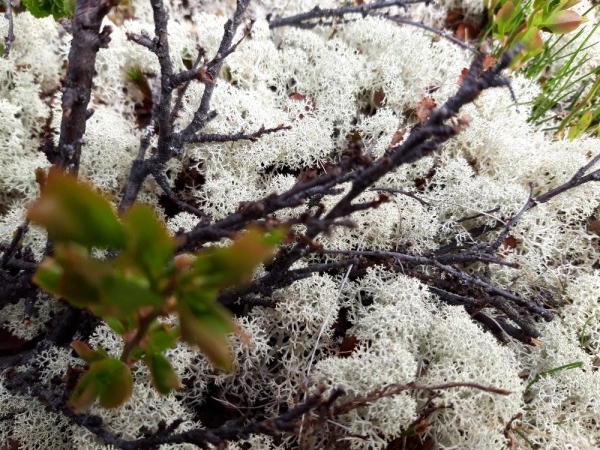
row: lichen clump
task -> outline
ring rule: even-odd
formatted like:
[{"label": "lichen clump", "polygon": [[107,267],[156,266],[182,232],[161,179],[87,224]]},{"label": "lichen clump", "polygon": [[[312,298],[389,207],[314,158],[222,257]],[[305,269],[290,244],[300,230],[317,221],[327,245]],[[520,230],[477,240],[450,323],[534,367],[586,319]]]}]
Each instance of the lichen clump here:
[{"label": "lichen clump", "polygon": [[[599,448],[600,346],[600,274],[593,269],[599,258],[598,239],[587,228],[600,203],[600,183],[587,183],[538,207],[523,217],[512,233],[517,244],[503,255],[520,269],[495,266],[489,276],[496,284],[528,296],[550,298],[558,318],[541,326],[542,338],[533,347],[514,342],[504,346],[459,308],[443,304],[419,280],[371,266],[360,279],[345,282],[342,276],[315,274],[274,293],[275,307],[256,306],[238,322],[250,339],[248,344],[232,338],[237,367],[231,375],[215,372],[201,354],[181,343],[169,356],[186,389],[163,398],[153,390],[149,375],[141,368],[135,372],[135,392],[128,405],[117,410],[92,409],[108,430],[130,440],[156,430],[161,420],[183,419],[179,431],[204,426],[194,413],[214,385],[245,407],[260,406],[271,416],[294,406],[306,388],[343,386],[351,399],[393,383],[433,385],[456,381],[475,383],[511,391],[506,397],[463,387],[441,391],[423,438],[432,440],[436,448],[500,449],[510,441],[552,449]],[[288,7],[286,14],[339,4],[335,2],[280,2],[263,0],[254,6],[256,20],[251,34],[226,61],[217,83],[212,107],[220,113],[206,128],[207,133],[233,133],[286,124],[291,130],[265,136],[256,141],[194,144],[169,164],[168,181],[172,187],[183,169],[201,172],[204,181],[181,192],[183,197],[196,200],[214,220],[235,212],[240,204],[294,187],[296,171],[324,165],[338,156],[355,132],[374,156],[382,156],[397,131],[407,125],[407,111],[429,96],[439,105],[455,92],[462,69],[469,66],[471,54],[445,40],[434,40],[429,33],[372,17],[306,30],[290,28],[270,30],[264,14],[276,7]],[[527,199],[531,181],[545,192],[569,180],[600,148],[597,138],[557,141],[527,122],[528,106],[515,107],[508,89],[487,90],[463,111],[471,116],[470,127],[435,153],[386,176],[379,185],[408,192],[420,183],[422,202],[398,194],[377,209],[353,215],[357,228],[337,228],[317,241],[330,249],[351,250],[369,248],[393,250],[410,242],[411,250],[422,253],[468,238],[462,218],[480,214],[469,225],[488,225],[516,213]],[[34,170],[51,165],[38,149],[43,132],[58,135],[60,126],[59,85],[70,37],[51,19],[37,20],[25,12],[15,16],[15,40],[10,60],[0,59],[0,149],[3,161],[0,174],[0,242],[8,242],[24,216],[25,207],[38,193]],[[80,174],[118,202],[144,130],[136,125],[136,105],[144,96],[127,77],[128,69],[138,68],[152,80],[160,70],[151,52],[126,39],[126,33],[155,30],[147,2],[134,0],[135,19],[115,24],[110,46],[99,51],[92,100],[95,112],[88,122]],[[1,415],[11,418],[0,421],[0,446],[16,440],[24,450],[109,448],[91,433],[35,402],[7,391],[0,382]],[[303,430],[306,445],[336,444],[332,437],[349,433],[351,448],[382,449],[415,421],[427,399],[423,392],[407,392],[355,410],[319,431]],[[198,8],[189,13],[177,1],[166,4],[172,19],[168,29],[174,69],[183,70],[198,45],[215,54],[228,10],[225,5],[216,15]],[[154,206],[173,233],[194,228],[198,219],[186,212],[170,216],[160,203],[162,192],[155,182],[146,183],[138,199]],[[0,310],[3,328],[31,338],[53,313],[45,302],[27,332],[23,332],[23,302]],[[44,380],[64,376],[69,366],[78,364],[70,352],[60,348],[43,353]],[[483,1],[442,1],[422,18],[437,25],[450,9],[462,8],[468,18],[483,15]],[[186,94],[178,120],[181,125],[188,123],[206,86],[193,82]],[[516,74],[512,85],[520,104],[532,101],[540,92],[531,82]],[[352,324],[346,334],[357,341],[350,355],[336,354],[342,339],[334,330],[340,316]],[[118,356],[118,340],[107,326],[99,326],[91,341]],[[45,236],[35,228],[24,239],[39,260],[44,254]],[[247,441],[255,448],[284,448],[292,442],[254,436]],[[277,213],[279,218],[292,217],[300,212],[291,208]],[[505,427],[517,417],[518,434]],[[573,362],[582,362],[572,369],[552,371]],[[323,200],[331,208],[342,194]],[[0,35],[6,35],[7,23],[0,18]],[[376,199],[376,193],[365,193],[360,200]],[[598,59],[598,46],[588,49]]]}]

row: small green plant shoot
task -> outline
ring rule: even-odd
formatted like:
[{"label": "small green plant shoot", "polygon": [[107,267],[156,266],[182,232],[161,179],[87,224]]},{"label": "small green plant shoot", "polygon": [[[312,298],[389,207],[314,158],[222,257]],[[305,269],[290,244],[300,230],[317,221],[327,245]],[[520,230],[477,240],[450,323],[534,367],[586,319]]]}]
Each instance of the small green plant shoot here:
[{"label": "small green plant shoot", "polygon": [[32,15],[37,18],[43,18],[52,15],[55,20],[62,18],[72,18],[75,10],[75,0],[22,0],[23,4]]},{"label": "small green plant shoot", "polygon": [[[175,255],[176,242],[157,219],[149,206],[134,205],[120,222],[112,209],[110,203],[92,188],[78,182],[73,177],[51,170],[44,184],[41,196],[28,210],[28,219],[44,227],[55,244],[54,254],[41,263],[33,281],[49,292],[65,299],[74,307],[86,308],[106,322],[123,340],[123,350],[119,359],[111,358],[103,348],[92,349],[84,342],[73,342],[72,346],[80,357],[89,364],[89,369],[76,387],[70,401],[75,412],[85,411],[97,398],[103,407],[117,407],[126,402],[131,395],[133,384],[131,369],[139,360],[148,365],[155,390],[165,395],[179,387],[179,379],[163,352],[174,347],[179,339],[197,346],[217,368],[232,370],[233,360],[227,337],[230,333],[242,334],[229,312],[216,301],[217,294],[222,290],[242,285],[249,282],[257,265],[272,256],[284,233],[278,229],[267,234],[252,228],[239,235],[229,247],[211,249],[195,254]],[[118,250],[118,257],[104,261],[92,258],[90,252],[93,247]],[[173,327],[159,320],[171,315],[178,316],[179,326]]]},{"label": "small green plant shoot", "polygon": [[576,30],[584,20],[577,12],[568,9],[582,0],[554,0],[550,1],[534,0],[488,0],[487,4],[492,37],[501,43],[500,52],[504,52],[520,42],[526,44],[521,53],[512,63],[512,68],[518,70],[529,60],[543,51],[544,43],[539,31],[549,32],[556,34],[564,34]]}]

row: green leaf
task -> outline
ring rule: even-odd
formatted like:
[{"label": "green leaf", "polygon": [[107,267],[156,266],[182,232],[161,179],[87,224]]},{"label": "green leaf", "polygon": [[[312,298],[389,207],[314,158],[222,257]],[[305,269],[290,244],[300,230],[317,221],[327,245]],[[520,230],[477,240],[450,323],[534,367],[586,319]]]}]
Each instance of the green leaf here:
[{"label": "green leaf", "polygon": [[584,114],[580,117],[576,124],[569,129],[568,137],[571,141],[582,134],[588,128],[591,123],[593,116],[593,112],[590,110]]},{"label": "green leaf", "polygon": [[244,284],[249,282],[257,265],[271,257],[275,250],[276,245],[280,242],[283,235],[282,230],[264,236],[258,229],[252,228],[239,236],[229,248],[213,248],[198,257],[194,263],[192,273],[198,277],[194,284],[199,284],[209,289],[223,289]]},{"label": "green leaf", "polygon": [[42,0],[22,0],[22,3],[26,8],[33,16],[37,18],[41,18],[49,16],[51,12],[52,5],[50,1]]},{"label": "green leaf", "polygon": [[108,358],[108,356],[105,351],[92,350],[87,343],[80,341],[72,341],[71,345],[78,355],[80,357],[89,364]]},{"label": "green leaf", "polygon": [[108,316],[122,320],[126,320],[134,315],[140,308],[149,306],[155,308],[162,308],[164,304],[164,300],[162,296],[153,291],[147,279],[133,273],[124,274],[119,271],[116,271],[104,278],[100,288],[102,301],[97,304],[89,306],[90,310],[101,317]]},{"label": "green leaf", "polygon": [[146,352],[143,348],[139,347],[137,347],[131,352],[130,361],[135,362],[139,361],[145,357],[146,356]]},{"label": "green leaf", "polygon": [[77,182],[73,176],[63,174],[55,170],[51,170],[43,187],[41,197],[28,209],[28,219],[46,228],[51,238],[56,242],[72,241],[87,247],[102,247],[123,248],[125,244],[125,233],[110,205],[106,199],[90,187]]},{"label": "green leaf", "polygon": [[84,411],[90,407],[99,395],[100,390],[100,386],[94,375],[88,372],[79,382],[70,398],[69,402],[75,413],[78,414]]},{"label": "green leaf", "polygon": [[183,339],[188,343],[197,345],[203,354],[217,367],[226,371],[231,371],[233,367],[233,357],[228,342],[227,335],[230,333],[238,333],[239,329],[237,325],[233,320],[230,313],[224,308],[218,304],[208,305],[200,315],[197,308],[195,312],[185,301],[179,301],[178,305],[181,333]]},{"label": "green leaf", "polygon": [[150,279],[157,279],[165,271],[165,267],[172,258],[176,247],[174,240],[170,237],[164,226],[159,221],[150,207],[143,205],[135,205],[128,212],[124,220],[124,227],[127,234],[127,244],[119,259],[119,264],[133,265],[138,267]]},{"label": "green leaf", "polygon": [[47,258],[39,264],[36,273],[33,278],[34,283],[51,293],[59,296],[58,287],[63,271],[62,266],[56,262],[53,258]]},{"label": "green leaf", "polygon": [[100,286],[104,278],[110,274],[111,270],[110,266],[105,262],[90,259],[87,249],[76,244],[57,244],[55,247],[55,260],[62,268],[62,273],[57,283],[55,293],[64,297],[74,306],[79,307],[89,307],[95,303],[99,303],[101,299]]},{"label": "green leaf", "polygon": [[546,31],[556,34],[564,34],[576,30],[581,24],[583,22],[583,18],[577,13],[571,10],[565,10],[561,11],[557,11],[544,20],[539,27]]},{"label": "green leaf", "polygon": [[124,325],[121,321],[115,318],[109,317],[105,317],[104,320],[109,327],[114,331],[121,336],[123,336],[127,331],[127,330]]},{"label": "green leaf", "polygon": [[86,409],[98,398],[101,405],[105,408],[114,408],[122,405],[130,398],[133,388],[133,380],[131,372],[128,366],[121,361],[114,359],[105,359],[90,364],[90,370],[84,376],[76,387],[71,397],[70,402],[75,412],[78,413]]},{"label": "green leaf", "polygon": [[520,13],[520,9],[516,7],[512,1],[507,1],[500,9],[497,13],[494,20],[499,35],[502,36],[512,33],[515,28],[519,25],[517,19]]},{"label": "green leaf", "polygon": [[37,18],[42,18],[51,15],[57,20],[63,17],[73,17],[75,7],[75,3],[70,0],[24,0],[22,2],[30,13]]},{"label": "green leaf", "polygon": [[169,394],[173,390],[180,389],[180,384],[179,379],[177,374],[174,370],[170,363],[162,354],[153,352],[146,356],[145,361],[150,370],[154,387],[160,394],[165,395]]},{"label": "green leaf", "polygon": [[161,324],[156,322],[151,328],[146,339],[147,342],[146,347],[150,353],[161,353],[166,350],[174,348],[180,335],[180,330],[177,328],[173,328],[166,324]]}]

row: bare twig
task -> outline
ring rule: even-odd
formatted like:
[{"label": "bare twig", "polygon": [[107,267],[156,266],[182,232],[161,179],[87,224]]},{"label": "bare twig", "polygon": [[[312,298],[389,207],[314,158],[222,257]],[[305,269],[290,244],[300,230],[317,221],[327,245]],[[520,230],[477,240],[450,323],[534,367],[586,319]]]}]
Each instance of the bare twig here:
[{"label": "bare twig", "polygon": [[[224,57],[230,53],[235,33],[242,22],[247,8],[251,0],[238,0],[236,9],[232,19],[228,20],[225,26],[225,30],[218,50],[216,55],[208,66],[207,72],[212,78],[216,79],[224,61]],[[204,91],[199,107],[195,113],[191,122],[179,135],[180,142],[186,142],[210,121],[210,107],[215,85],[207,84]]]},{"label": "bare twig", "polygon": [[207,214],[201,210],[179,199],[177,195],[170,187],[167,180],[165,175],[160,171],[156,171],[158,172],[152,174],[154,178],[159,185],[168,197],[172,201],[180,208],[193,214],[201,218],[207,217]]},{"label": "bare twig", "polygon": [[254,142],[264,135],[271,134],[283,130],[290,130],[292,126],[285,126],[281,124],[276,127],[270,128],[265,128],[263,124],[257,132],[247,134],[243,131],[233,134],[214,134],[204,133],[193,137],[187,142],[192,143],[225,142],[233,142],[241,140],[247,140]]},{"label": "bare twig", "polygon": [[21,225],[17,227],[12,240],[10,244],[6,247],[0,245],[0,249],[3,250],[3,255],[0,261],[0,268],[4,268],[9,260],[9,259],[13,257],[15,253],[18,249],[18,245],[23,237],[27,232],[29,228],[28,222],[26,222]]},{"label": "bare twig", "polygon": [[375,13],[370,16],[378,17],[389,20],[400,25],[407,25],[425,30],[435,34],[475,54],[480,54],[480,51],[448,33],[446,31],[431,27],[421,22],[416,22],[402,17],[379,13]]},{"label": "bare twig", "polygon": [[3,59],[8,59],[10,52],[12,44],[15,40],[13,19],[12,8],[12,4],[10,0],[4,0],[6,11],[4,16],[8,22],[8,26],[7,35],[5,38],[5,42],[3,54]]},{"label": "bare twig", "polygon": [[401,384],[391,384],[379,389],[373,391],[364,396],[356,397],[333,408],[333,415],[338,416],[344,414],[380,399],[394,396],[406,391],[412,391],[417,390],[430,392],[442,390],[446,390],[456,388],[470,388],[499,395],[511,395],[511,391],[483,385],[477,383],[463,382],[451,382],[432,386],[425,386],[414,383],[409,383],[405,385]]},{"label": "bare twig", "polygon": [[[167,29],[168,17],[161,0],[151,0],[155,26],[155,39],[150,39],[149,33],[128,34],[128,38],[149,49],[157,56],[160,67],[160,94],[153,105],[152,120],[158,131],[158,140],[156,152],[149,159],[144,157],[148,144],[142,141],[139,154],[133,164],[119,209],[122,215],[134,202],[146,178],[152,174],[168,196],[180,207],[195,214],[202,212],[180,201],[167,185],[162,174],[166,163],[173,157],[182,154],[185,143],[190,143],[247,139],[254,140],[265,134],[285,129],[285,127],[267,130],[263,128],[255,133],[243,134],[232,134],[230,138],[220,135],[211,135],[197,136],[196,133],[217,116],[217,112],[209,109],[214,90],[216,78],[225,58],[232,53],[250,32],[252,23],[248,25],[242,38],[232,45],[237,30],[242,22],[250,0],[238,0],[237,7],[232,19],[226,23],[223,37],[216,55],[202,67],[197,67],[205,52],[201,48],[193,69],[174,74],[169,52],[169,42]],[[193,78],[206,84],[200,104],[191,122],[180,132],[174,132],[174,124],[185,90]],[[184,84],[172,110],[171,107],[173,91]]]},{"label": "bare twig", "polygon": [[350,14],[361,14],[364,18],[375,10],[397,6],[405,8],[409,5],[420,3],[430,3],[432,0],[390,0],[388,1],[379,1],[367,4],[363,4],[358,6],[344,6],[339,8],[323,9],[317,6],[308,12],[284,18],[274,19],[267,17],[270,29],[286,26],[294,26],[304,28],[312,28],[320,24],[319,22],[309,22],[316,19],[320,20],[335,17],[340,18]]},{"label": "bare twig", "polygon": [[[459,118],[453,125],[444,123],[457,114],[463,106],[473,101],[483,90],[493,87],[505,86],[509,84],[508,80],[499,74],[509,65],[516,53],[522,47],[518,46],[504,54],[500,62],[494,67],[482,73],[483,56],[479,55],[475,58],[458,92],[443,105],[433,111],[428,119],[419,129],[415,131],[401,144],[390,149],[387,154],[365,167],[355,172],[350,190],[329,212],[324,219],[329,220],[347,216],[352,209],[352,202],[368,188],[388,173],[403,164],[414,162],[435,150],[443,143],[464,129],[464,125]],[[310,252],[305,245],[299,242],[289,251],[279,256],[275,265],[281,269],[289,267],[296,261]],[[327,228],[317,224],[308,228],[306,235],[309,239],[313,239]]]},{"label": "bare twig", "polygon": [[[171,119],[175,119],[181,108],[182,102],[185,95],[193,79],[189,79],[191,80],[186,81],[183,87],[180,88],[179,92],[172,110],[171,115]],[[200,47],[198,50],[198,55],[192,67],[193,71],[197,70],[200,64],[206,53],[206,49]]]}]

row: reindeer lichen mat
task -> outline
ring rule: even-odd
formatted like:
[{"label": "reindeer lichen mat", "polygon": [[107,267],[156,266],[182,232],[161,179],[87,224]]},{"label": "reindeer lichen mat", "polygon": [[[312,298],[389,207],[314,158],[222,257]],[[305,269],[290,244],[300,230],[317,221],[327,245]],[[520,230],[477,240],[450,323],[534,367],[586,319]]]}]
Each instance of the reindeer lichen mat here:
[{"label": "reindeer lichen mat", "polygon": [[0,448],[34,450],[249,448],[262,450],[313,449],[600,449],[600,6],[591,0],[295,0],[43,0],[3,1],[0,22],[0,284]]}]

